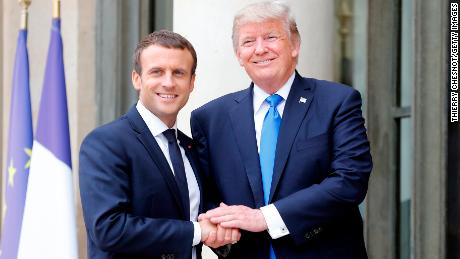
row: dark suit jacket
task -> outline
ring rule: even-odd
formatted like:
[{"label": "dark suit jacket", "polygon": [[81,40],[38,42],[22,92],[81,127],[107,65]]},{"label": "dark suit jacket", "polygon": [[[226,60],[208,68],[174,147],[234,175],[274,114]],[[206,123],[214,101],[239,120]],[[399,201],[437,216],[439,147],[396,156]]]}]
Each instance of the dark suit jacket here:
[{"label": "dark suit jacket", "polygon": [[[307,78],[303,78],[297,73],[286,102],[277,143],[276,154],[270,197],[270,203],[274,203],[291,234],[272,241],[277,258],[367,258],[363,236],[362,218],[357,207],[365,197],[372,165],[368,141],[361,110],[361,99],[359,93],[352,88],[335,83]],[[197,144],[201,164],[211,186],[216,187],[213,191],[216,203],[220,201],[233,205],[240,204],[255,208],[264,206],[260,166],[254,127],[253,100],[253,84],[247,89],[227,95],[210,102],[192,113],[191,121],[192,133]],[[243,233],[240,241],[230,251],[229,258],[268,258],[270,237],[266,231],[259,233]],[[300,101],[301,96],[307,101]]]},{"label": "dark suit jacket", "polygon": [[[180,198],[178,188],[169,165],[160,148],[136,108],[132,107],[127,114],[112,122],[96,129],[87,136],[81,145],[80,158],[80,191],[88,240],[88,258],[191,258],[192,244],[194,230],[193,223],[189,221],[189,211],[185,211]],[[179,131],[178,138],[192,166],[201,190],[201,184],[191,139]],[[200,259],[201,246],[197,246],[197,254]]]}]

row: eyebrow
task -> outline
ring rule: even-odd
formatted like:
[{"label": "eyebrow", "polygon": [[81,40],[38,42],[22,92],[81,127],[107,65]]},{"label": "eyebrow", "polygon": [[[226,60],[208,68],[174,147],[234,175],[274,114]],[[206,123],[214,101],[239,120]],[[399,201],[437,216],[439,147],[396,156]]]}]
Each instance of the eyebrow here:
[{"label": "eyebrow", "polygon": [[146,71],[149,72],[151,72],[155,70],[163,70],[163,68],[155,66],[155,67],[148,68]]}]

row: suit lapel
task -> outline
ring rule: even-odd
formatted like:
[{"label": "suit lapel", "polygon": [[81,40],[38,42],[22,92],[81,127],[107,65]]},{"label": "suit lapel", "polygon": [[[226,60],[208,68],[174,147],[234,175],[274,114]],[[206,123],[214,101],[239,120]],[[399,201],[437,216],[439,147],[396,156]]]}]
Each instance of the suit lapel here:
[{"label": "suit lapel", "polygon": [[256,208],[260,207],[264,205],[263,196],[263,192],[261,175],[259,158],[257,148],[255,132],[253,106],[253,85],[247,89],[242,91],[240,95],[235,98],[235,105],[233,109],[229,110],[229,114],[237,144],[251,188],[254,198]]},{"label": "suit lapel", "polygon": [[296,71],[296,76],[287,99],[283,114],[282,120],[278,137],[272,181],[270,192],[269,203],[271,203],[275,192],[288,158],[292,146],[300,126],[309,108],[313,98],[313,89],[311,85],[306,83],[300,75]]},{"label": "suit lapel", "polygon": [[166,182],[169,189],[182,213],[187,220],[189,218],[188,213],[186,214],[182,203],[179,194],[179,189],[177,185],[170,167],[164,155],[155,139],[152,135],[147,126],[138,112],[134,105],[127,114],[127,117],[133,130],[137,132],[137,137],[147,150],[149,155],[157,166],[161,175],[162,175]]},{"label": "suit lapel", "polygon": [[188,138],[185,134],[178,130],[178,136],[180,147],[181,145],[184,150],[187,158],[188,159],[193,171],[198,184],[198,186],[200,190],[200,199],[199,212],[203,212],[204,207],[203,200],[203,190],[202,185],[199,168],[196,162],[198,159],[197,155],[194,153],[193,144]]}]

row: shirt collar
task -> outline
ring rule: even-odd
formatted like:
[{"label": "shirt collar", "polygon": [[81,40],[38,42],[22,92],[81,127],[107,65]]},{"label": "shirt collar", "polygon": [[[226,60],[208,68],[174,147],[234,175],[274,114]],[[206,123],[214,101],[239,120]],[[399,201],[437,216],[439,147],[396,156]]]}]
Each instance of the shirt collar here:
[{"label": "shirt collar", "polygon": [[[149,129],[153,136],[156,137],[161,134],[166,130],[169,129],[160,119],[146,108],[141,101],[139,99],[136,105],[136,108]],[[176,130],[176,137],[177,135],[177,124],[175,123],[172,128]]]},{"label": "shirt collar", "polygon": [[[254,83],[253,94],[253,104],[254,112],[258,111],[265,100],[270,94],[267,93]],[[286,101],[293,83],[295,76],[295,72],[293,72],[293,73],[286,82],[276,93],[276,94],[280,95],[283,99],[283,101]]]}]

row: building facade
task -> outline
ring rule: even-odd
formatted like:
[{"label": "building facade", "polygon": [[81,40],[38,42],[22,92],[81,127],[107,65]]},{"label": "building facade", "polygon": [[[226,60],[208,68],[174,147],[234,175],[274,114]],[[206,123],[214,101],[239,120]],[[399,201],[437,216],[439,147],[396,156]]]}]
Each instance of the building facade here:
[{"label": "building facade", "polygon": [[[343,82],[361,91],[374,165],[367,197],[361,207],[365,225],[366,244],[370,258],[460,258],[460,209],[459,129],[458,124],[448,122],[448,2],[427,0],[287,0],[296,16],[302,40],[298,69],[303,76]],[[190,40],[197,50],[198,62],[196,86],[186,107],[181,111],[178,126],[189,134],[189,112],[216,97],[247,87],[250,81],[234,56],[231,40],[231,27],[234,13],[251,1],[179,0],[143,0],[129,1],[97,0],[67,0],[61,2],[62,30],[68,101],[79,241],[80,258],[86,258],[86,238],[78,190],[78,156],[79,146],[85,135],[94,128],[118,117],[137,101],[137,95],[131,85],[131,55],[139,39],[155,29],[172,29]],[[0,147],[0,169],[6,170],[5,163],[13,64],[20,13],[18,1],[0,0]],[[35,124],[38,111],[51,24],[51,0],[33,0],[29,10],[29,50],[32,109]],[[206,258],[213,258],[210,251],[206,251]]]}]

